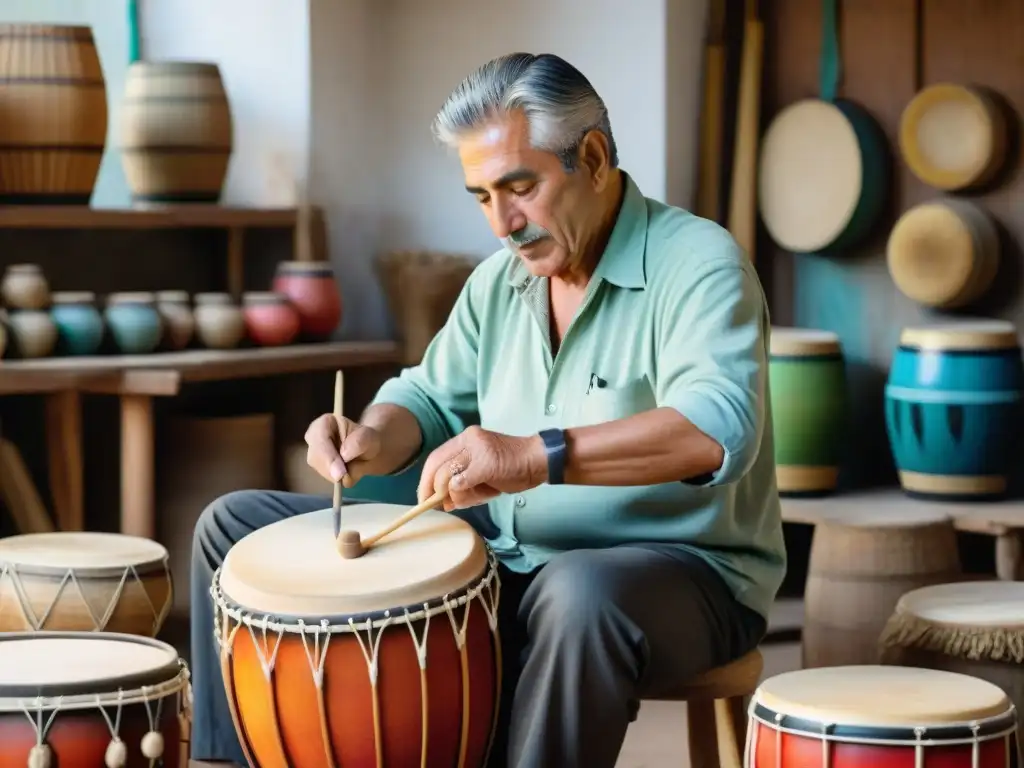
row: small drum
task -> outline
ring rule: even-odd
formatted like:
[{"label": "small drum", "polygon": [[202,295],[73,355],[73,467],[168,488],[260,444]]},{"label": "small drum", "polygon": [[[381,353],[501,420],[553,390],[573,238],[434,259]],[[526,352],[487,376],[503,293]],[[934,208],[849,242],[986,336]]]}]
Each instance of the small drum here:
[{"label": "small drum", "polygon": [[1006,491],[1008,474],[1015,461],[1022,425],[1022,396],[1024,392],[1024,364],[1016,330],[1010,322],[994,321],[956,321],[948,324],[904,329],[890,371],[884,397],[887,431],[902,486],[907,495],[948,500],[977,500],[1002,496]]},{"label": "small drum", "polygon": [[109,633],[39,633],[0,634],[0,768],[121,768],[151,766],[177,768],[187,760],[180,742],[183,721],[188,721],[190,692],[188,668],[171,646],[149,638]]},{"label": "small drum", "polygon": [[[1024,583],[1005,581],[974,581],[943,584],[916,589],[902,595],[880,637],[882,663],[944,670],[971,675],[997,685],[1010,697],[1018,711],[1024,706]],[[1018,743],[1018,755],[1024,755],[1024,746]]]},{"label": "small drum", "polygon": [[159,633],[172,603],[173,589],[167,550],[156,542],[148,539],[118,534],[86,532],[56,532],[13,536],[0,539],[0,632],[21,631],[105,631],[154,637]]},{"label": "small drum", "polygon": [[829,331],[794,328],[771,328],[769,369],[777,484],[781,496],[824,495],[834,490],[838,480],[842,437],[846,430],[846,387],[844,361],[839,336]]},{"label": "small drum", "polygon": [[[357,559],[342,559],[335,542],[330,508],[277,522],[246,536],[231,548],[212,585],[224,683],[239,739],[251,764],[266,768],[338,766],[485,766],[496,721],[500,689],[500,648],[497,623],[498,577],[496,562],[477,533],[458,517],[438,511],[427,512],[401,527]],[[375,533],[409,509],[402,505],[366,504],[343,508],[343,528],[357,529],[364,538]]]},{"label": "small drum", "polygon": [[750,704],[746,768],[1009,768],[1017,722],[1017,711],[1001,689],[983,680],[945,671],[887,666],[844,666],[789,672],[767,679],[756,691]]}]

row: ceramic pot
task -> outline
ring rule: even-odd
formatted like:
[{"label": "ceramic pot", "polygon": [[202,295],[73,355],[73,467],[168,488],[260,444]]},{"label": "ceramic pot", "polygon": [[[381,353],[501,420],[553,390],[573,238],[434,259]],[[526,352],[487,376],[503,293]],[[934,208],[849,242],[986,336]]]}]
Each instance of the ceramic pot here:
[{"label": "ceramic pot", "polygon": [[148,354],[156,350],[162,337],[162,323],[156,308],[154,294],[147,292],[112,293],[108,298],[105,318],[118,349],[125,354]]},{"label": "ceramic pot", "polygon": [[259,346],[277,346],[290,344],[297,336],[300,329],[300,321],[298,312],[283,294],[271,292],[250,292],[243,295],[243,313],[248,337]]},{"label": "ceramic pot", "polygon": [[273,284],[273,291],[286,295],[298,312],[302,337],[311,340],[323,340],[330,336],[340,322],[342,315],[342,305],[340,292],[330,263],[287,261],[278,264]]},{"label": "ceramic pot", "polygon": [[0,283],[0,296],[8,308],[14,310],[39,310],[48,308],[50,303],[50,292],[48,283],[39,266],[34,264],[9,265],[5,272],[3,279]]},{"label": "ceramic pot", "polygon": [[8,322],[11,333],[11,340],[18,356],[25,358],[37,358],[49,356],[55,348],[58,336],[57,327],[47,310],[16,310],[9,313]]},{"label": "ceramic pot", "polygon": [[194,312],[198,337],[205,347],[216,349],[231,349],[237,347],[245,336],[245,324],[242,309],[236,305],[229,293],[200,293],[195,296],[196,307]]},{"label": "ceramic pot", "polygon": [[195,318],[191,307],[188,293],[184,291],[173,290],[156,293],[156,306],[164,327],[163,345],[167,350],[178,351],[188,346],[195,332]]},{"label": "ceramic pot", "polygon": [[73,355],[94,355],[99,349],[104,335],[104,321],[95,305],[95,294],[87,291],[78,292],[57,292],[53,294],[50,314],[57,328],[58,334],[57,349],[60,354]]}]

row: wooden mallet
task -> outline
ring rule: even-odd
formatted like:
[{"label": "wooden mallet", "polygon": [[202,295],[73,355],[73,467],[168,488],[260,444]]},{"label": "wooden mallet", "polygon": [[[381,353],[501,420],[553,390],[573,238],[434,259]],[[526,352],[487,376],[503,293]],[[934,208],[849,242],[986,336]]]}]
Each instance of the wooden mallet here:
[{"label": "wooden mallet", "polygon": [[338,551],[344,559],[353,559],[361,556],[383,538],[420,515],[436,507],[443,502],[446,493],[442,491],[435,494],[417,505],[399,517],[379,532],[365,539],[361,539],[359,532],[354,530],[345,530],[341,532],[337,540]]}]

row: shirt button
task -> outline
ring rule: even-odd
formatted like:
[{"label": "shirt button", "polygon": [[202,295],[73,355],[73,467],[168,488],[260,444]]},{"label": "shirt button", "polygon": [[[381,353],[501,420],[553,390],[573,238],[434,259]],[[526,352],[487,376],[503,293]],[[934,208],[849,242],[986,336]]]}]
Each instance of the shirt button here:
[{"label": "shirt button", "polygon": [[526,502],[524,497],[520,495],[516,497],[515,502],[516,506],[520,508],[524,506]]},{"label": "shirt button", "polygon": [[547,406],[547,413],[552,414],[557,410],[556,405],[552,403]]}]

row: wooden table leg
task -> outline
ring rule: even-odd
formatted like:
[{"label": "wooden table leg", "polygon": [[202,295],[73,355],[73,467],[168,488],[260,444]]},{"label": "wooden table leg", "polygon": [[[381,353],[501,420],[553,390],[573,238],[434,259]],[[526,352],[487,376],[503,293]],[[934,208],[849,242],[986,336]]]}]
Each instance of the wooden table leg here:
[{"label": "wooden table leg", "polygon": [[63,531],[81,531],[85,529],[84,499],[84,468],[82,438],[81,400],[79,392],[65,391],[47,395],[45,413],[49,481],[57,529]]},{"label": "wooden table leg", "polygon": [[1008,530],[996,536],[995,555],[997,576],[1000,580],[1015,581],[1024,578],[1021,571],[1022,549],[1021,531],[1015,530]]},{"label": "wooden table leg", "polygon": [[154,471],[155,458],[153,406],[152,397],[143,395],[122,395],[120,399],[121,407],[121,531],[125,534],[150,538],[154,538],[156,533]]}]

